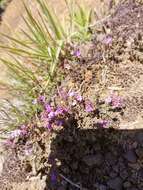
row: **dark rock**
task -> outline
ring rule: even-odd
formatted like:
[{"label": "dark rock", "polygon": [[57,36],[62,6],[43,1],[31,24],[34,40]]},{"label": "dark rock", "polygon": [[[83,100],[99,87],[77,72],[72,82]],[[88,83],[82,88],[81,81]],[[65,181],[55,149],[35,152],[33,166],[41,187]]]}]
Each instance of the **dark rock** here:
[{"label": "dark rock", "polygon": [[111,179],[107,182],[107,184],[111,189],[116,190],[122,190],[122,187],[123,183],[121,178],[119,177],[115,177],[117,178]]},{"label": "dark rock", "polygon": [[128,166],[133,170],[139,170],[140,168],[140,164],[138,163],[128,163]]},{"label": "dark rock", "polygon": [[129,174],[127,170],[125,168],[124,170],[120,172],[120,176],[124,181],[127,177],[128,179]]},{"label": "dark rock", "polygon": [[140,160],[141,159],[143,158],[143,147],[138,148],[136,149],[136,153]]},{"label": "dark rock", "polygon": [[119,157],[119,160],[118,158],[119,163],[123,163],[124,161],[123,157]]},{"label": "dark rock", "polygon": [[57,190],[65,190],[67,189],[63,186],[61,186],[57,188],[59,189]]},{"label": "dark rock", "polygon": [[132,184],[137,185],[138,181],[137,183],[137,174],[134,170],[134,173],[132,170],[132,174],[129,179]]},{"label": "dark rock", "polygon": [[96,142],[96,146],[94,148],[95,151],[100,151],[101,149],[101,148],[100,144],[97,144]]},{"label": "dark rock", "polygon": [[125,162],[120,162],[118,163],[119,167],[119,170],[120,172],[126,169],[126,167]]},{"label": "dark rock", "polygon": [[131,150],[128,150],[124,156],[125,157],[127,161],[134,163],[137,161],[137,157],[135,152],[132,148]]},{"label": "dark rock", "polygon": [[136,135],[136,139],[139,144],[143,145],[143,132],[138,133]]},{"label": "dark rock", "polygon": [[143,190],[143,182],[140,182],[139,180],[138,186],[137,184],[138,190]]},{"label": "dark rock", "polygon": [[114,167],[113,165],[113,170],[118,173],[119,171],[119,165],[115,165]]},{"label": "dark rock", "polygon": [[99,185],[98,189],[101,190],[107,190],[107,187],[104,185]]},{"label": "dark rock", "polygon": [[100,190],[107,190],[107,186],[104,185],[99,183],[97,183],[93,186],[97,189]]},{"label": "dark rock", "polygon": [[125,189],[131,187],[131,183],[129,181],[125,181],[127,182],[124,182],[123,186]]},{"label": "dark rock", "polygon": [[78,166],[78,162],[74,162],[74,164],[73,162],[71,166],[73,170],[77,170]]},{"label": "dark rock", "polygon": [[117,161],[116,157],[114,156],[112,155],[114,154],[109,153],[105,155],[105,157],[107,164],[109,164],[111,166],[115,165]]},{"label": "dark rock", "polygon": [[102,164],[103,160],[103,158],[101,154],[95,154],[97,155],[93,155],[85,156],[83,159],[83,161],[89,166],[95,166],[93,165],[100,166]]},{"label": "dark rock", "polygon": [[113,178],[117,177],[117,173],[115,172],[110,172],[109,174],[111,178]]},{"label": "dark rock", "polygon": [[139,172],[138,170],[138,175],[139,179],[143,181],[143,168],[140,168]]}]

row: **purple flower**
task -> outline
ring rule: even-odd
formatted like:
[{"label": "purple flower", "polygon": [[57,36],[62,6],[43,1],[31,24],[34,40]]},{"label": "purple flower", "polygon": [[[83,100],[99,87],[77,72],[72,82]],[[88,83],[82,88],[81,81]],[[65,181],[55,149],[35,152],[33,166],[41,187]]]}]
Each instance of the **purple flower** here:
[{"label": "purple flower", "polygon": [[74,91],[70,91],[68,94],[69,97],[74,97],[76,94],[76,92]]},{"label": "purple flower", "polygon": [[74,53],[73,53],[75,57],[80,58],[81,54],[80,50],[78,48],[75,52],[74,50]]},{"label": "purple flower", "polygon": [[56,123],[57,126],[63,126],[63,121],[61,120],[57,120]]},{"label": "purple flower", "polygon": [[21,125],[20,128],[22,130],[26,130],[27,128],[27,126],[25,125]]},{"label": "purple flower", "polygon": [[65,110],[61,107],[58,107],[55,112],[55,115],[62,115],[63,114]]},{"label": "purple flower", "polygon": [[105,101],[106,104],[111,104],[112,100],[112,97],[110,96],[106,98]]},{"label": "purple flower", "polygon": [[56,116],[54,111],[51,111],[48,115],[48,119],[50,119],[51,120],[55,118],[55,116]]},{"label": "purple flower", "polygon": [[50,104],[45,104],[45,108],[48,113],[52,112],[52,108]]},{"label": "purple flower", "polygon": [[27,129],[27,128],[24,124],[23,127],[22,125],[20,129],[17,129],[11,132],[10,134],[10,138],[14,139],[15,138],[24,136],[28,134]]},{"label": "purple flower", "polygon": [[38,97],[38,102],[43,103],[47,102],[46,101],[46,97],[42,95]]},{"label": "purple flower", "polygon": [[85,102],[85,108],[86,112],[90,112],[94,111],[94,108],[92,102],[89,100]]},{"label": "purple flower", "polygon": [[37,99],[33,99],[35,100],[32,100],[32,104],[35,105],[37,104]]},{"label": "purple flower", "polygon": [[14,148],[15,147],[15,143],[14,143],[13,139],[10,138],[8,139],[4,142],[4,146],[5,145],[9,147]]},{"label": "purple flower", "polygon": [[21,136],[22,133],[21,130],[17,129],[15,130],[10,133],[10,138],[12,138],[13,139],[18,137]]},{"label": "purple flower", "polygon": [[24,136],[28,134],[27,127],[26,125],[21,125],[20,128],[21,132],[21,136]]},{"label": "purple flower", "polygon": [[64,107],[60,107],[60,106],[56,109],[55,113],[56,117],[58,115],[62,115],[68,112],[68,109]]},{"label": "purple flower", "polygon": [[24,136],[28,134],[27,130],[26,129],[22,129],[24,130],[21,130],[21,135]]},{"label": "purple flower", "polygon": [[98,122],[99,126],[104,128],[108,128],[110,124],[110,121],[106,120],[102,120]]},{"label": "purple flower", "polygon": [[81,95],[77,95],[76,98],[77,101],[82,102],[83,101],[83,97]]},{"label": "purple flower", "polygon": [[122,108],[123,104],[123,99],[120,97],[114,94],[110,94],[112,95],[110,96],[105,99],[105,103],[109,104],[113,106],[113,108]]},{"label": "purple flower", "polygon": [[113,39],[112,38],[111,36],[107,36],[103,39],[103,43],[107,45],[110,45],[111,44]]},{"label": "purple flower", "polygon": [[49,122],[46,126],[47,129],[51,130],[52,128],[52,124],[50,123]]},{"label": "purple flower", "polygon": [[24,151],[26,156],[28,156],[32,154],[32,149],[33,148],[29,147],[24,150],[26,151]]},{"label": "purple flower", "polygon": [[112,103],[111,103],[113,107],[114,108],[122,108],[123,106],[123,99],[122,98],[118,96],[114,96],[112,99]]}]

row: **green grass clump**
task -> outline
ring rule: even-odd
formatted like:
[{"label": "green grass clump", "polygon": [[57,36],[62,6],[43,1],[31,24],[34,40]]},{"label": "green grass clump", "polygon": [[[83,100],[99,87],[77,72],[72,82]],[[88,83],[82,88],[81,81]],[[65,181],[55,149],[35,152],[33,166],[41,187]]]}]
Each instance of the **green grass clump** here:
[{"label": "green grass clump", "polygon": [[0,7],[1,9],[5,9],[5,8],[7,5],[11,0],[0,0]]},{"label": "green grass clump", "polygon": [[20,34],[15,37],[8,36],[4,34],[0,34],[4,37],[10,41],[9,45],[5,45],[1,44],[0,47],[7,52],[6,58],[0,58],[2,64],[6,65],[9,71],[9,75],[11,80],[10,84],[5,84],[10,87],[16,96],[19,96],[22,101],[25,102],[22,110],[13,105],[10,110],[15,113],[18,117],[17,121],[11,123],[16,126],[23,121],[25,115],[25,122],[29,116],[31,117],[36,111],[32,104],[32,100],[36,98],[41,94],[49,96],[57,80],[58,65],[59,65],[61,56],[65,55],[64,49],[67,43],[78,43],[90,39],[91,35],[89,31],[89,27],[92,22],[92,10],[86,7],[78,5],[75,1],[71,0],[72,1],[65,0],[69,12],[69,16],[64,24],[58,19],[58,15],[55,14],[54,10],[49,7],[47,1],[43,0],[35,0],[39,7],[36,18],[34,13],[25,4],[26,15],[23,19],[25,24],[26,24],[27,30],[21,30],[21,34]]}]

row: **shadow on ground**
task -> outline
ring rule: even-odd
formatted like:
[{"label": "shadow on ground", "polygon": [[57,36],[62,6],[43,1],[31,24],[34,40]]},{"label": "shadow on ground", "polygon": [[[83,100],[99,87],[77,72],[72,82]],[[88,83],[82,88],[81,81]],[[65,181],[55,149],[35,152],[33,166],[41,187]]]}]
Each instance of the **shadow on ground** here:
[{"label": "shadow on ground", "polygon": [[[74,190],[78,189],[99,190],[123,190],[121,189],[130,190],[143,190],[143,130],[125,130],[103,129],[94,129],[84,130],[76,128],[76,122],[72,122],[72,127],[67,127],[62,130],[56,137],[53,141],[51,147],[51,153],[49,161],[52,165],[50,176],[47,182],[49,190]],[[77,185],[82,188],[75,187]],[[72,182],[76,185],[72,185],[71,182]]]}]

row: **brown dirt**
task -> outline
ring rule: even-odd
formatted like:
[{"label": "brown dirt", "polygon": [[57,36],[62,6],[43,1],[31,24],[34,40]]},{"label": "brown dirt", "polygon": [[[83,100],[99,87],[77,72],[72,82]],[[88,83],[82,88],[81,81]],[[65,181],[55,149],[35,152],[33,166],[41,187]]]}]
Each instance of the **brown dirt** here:
[{"label": "brown dirt", "polygon": [[[143,10],[141,5],[140,7],[136,4],[130,3],[126,3],[120,5],[111,18],[104,23],[104,27],[106,28],[107,34],[101,32],[100,34],[96,34],[92,44],[90,43],[82,46],[81,49],[84,55],[80,64],[78,64],[72,68],[72,72],[68,73],[68,76],[66,80],[70,84],[71,82],[75,84],[75,88],[79,89],[82,83],[83,95],[94,99],[97,96],[104,96],[108,94],[112,91],[117,91],[120,95],[124,97],[126,109],[119,128],[122,129],[127,129],[123,126],[127,123],[133,127],[135,126],[131,124],[134,121],[136,123],[138,119],[142,120],[143,102],[142,90],[143,88],[143,63],[142,48],[143,42],[142,38],[143,24],[142,20],[143,14]],[[101,41],[107,36],[112,36],[112,44],[106,45]],[[87,79],[87,73],[90,72],[91,78]],[[86,52],[88,52],[86,56],[85,57]]]},{"label": "brown dirt", "polygon": [[[142,54],[143,38],[142,34],[143,30],[143,5],[133,1],[126,1],[120,5],[110,19],[104,23],[104,29],[107,31],[111,31],[107,34],[101,31],[97,36],[96,32],[93,42],[82,46],[81,49],[83,53],[83,56],[80,61],[72,63],[71,70],[66,73],[67,77],[61,86],[70,88],[72,83],[73,89],[79,89],[83,96],[84,97],[88,97],[93,101],[97,109],[96,112],[90,115],[84,112],[80,108],[78,117],[73,121],[71,122],[69,127],[62,129],[52,141],[50,158],[54,160],[52,165],[51,172],[56,171],[60,177],[60,183],[51,184],[51,178],[49,178],[50,189],[64,188],[72,190],[75,188],[68,183],[64,183],[64,176],[71,180],[76,184],[81,185],[83,189],[94,190],[98,189],[113,190],[128,190],[132,189],[141,190],[143,187],[142,179],[143,181],[142,168],[143,159],[142,155],[143,151],[142,145],[143,135],[143,97],[142,93],[143,87],[143,59]],[[103,100],[112,90],[124,98],[124,109],[116,112],[108,111],[107,119],[111,119],[114,129],[96,129],[96,120],[102,117],[100,100]],[[103,42],[103,38],[110,35],[112,38],[112,43],[107,45]]]}]

